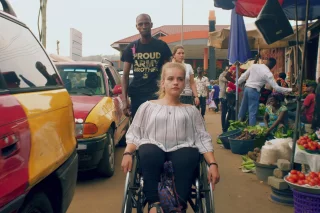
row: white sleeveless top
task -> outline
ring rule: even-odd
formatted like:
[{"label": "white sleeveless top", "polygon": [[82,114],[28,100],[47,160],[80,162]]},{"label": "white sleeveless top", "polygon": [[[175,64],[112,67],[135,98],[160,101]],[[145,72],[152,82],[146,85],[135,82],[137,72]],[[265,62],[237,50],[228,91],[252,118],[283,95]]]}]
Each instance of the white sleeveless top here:
[{"label": "white sleeveless top", "polygon": [[186,69],[185,87],[185,88],[181,94],[183,96],[192,96],[192,90],[190,84],[190,76],[194,74],[194,72],[192,66],[189,64],[184,64]]}]

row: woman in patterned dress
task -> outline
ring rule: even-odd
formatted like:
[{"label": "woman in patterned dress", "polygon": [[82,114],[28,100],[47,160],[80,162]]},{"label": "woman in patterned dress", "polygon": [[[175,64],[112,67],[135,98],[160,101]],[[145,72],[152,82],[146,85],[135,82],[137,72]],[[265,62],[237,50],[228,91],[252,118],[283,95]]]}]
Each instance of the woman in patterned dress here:
[{"label": "woman in patterned dress", "polygon": [[268,129],[267,131],[267,135],[274,132],[279,128],[286,128],[287,126],[287,112],[288,110],[286,106],[280,104],[283,100],[283,95],[279,93],[272,93],[269,98],[268,101],[268,105],[267,105],[265,114],[264,119],[265,125]]}]

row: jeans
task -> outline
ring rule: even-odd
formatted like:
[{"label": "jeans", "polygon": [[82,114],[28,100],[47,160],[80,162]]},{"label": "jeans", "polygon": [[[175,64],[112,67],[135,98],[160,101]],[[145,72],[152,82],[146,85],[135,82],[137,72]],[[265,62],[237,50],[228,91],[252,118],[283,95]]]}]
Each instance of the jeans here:
[{"label": "jeans", "polygon": [[158,187],[160,180],[160,176],[162,172],[165,161],[171,161],[173,166],[174,172],[174,177],[176,190],[179,197],[180,204],[186,208],[188,199],[191,191],[192,184],[196,169],[199,163],[199,159],[200,155],[197,148],[182,148],[172,152],[165,152],[157,146],[152,144],[144,144],[139,147],[139,151],[140,165],[142,173],[144,180],[144,188],[143,188],[147,201],[149,205],[156,202],[159,202]]},{"label": "jeans", "polygon": [[246,113],[249,112],[249,126],[255,126],[256,124],[256,118],[258,110],[259,104],[259,100],[260,94],[256,89],[248,87],[245,87],[244,92],[244,94],[241,105],[238,118],[240,120],[244,120],[246,116]]},{"label": "jeans", "polygon": [[220,99],[221,105],[221,121],[222,131],[225,132],[226,132],[228,128],[226,122],[226,117],[228,109],[227,104],[227,100],[223,98]]},{"label": "jeans", "polygon": [[130,107],[131,115],[132,119],[133,119],[137,111],[141,104],[145,103],[145,102],[150,100],[154,100],[158,98],[156,95],[144,95],[138,96],[138,95],[136,96],[132,96],[130,97],[131,101],[131,109]]},{"label": "jeans", "polygon": [[[292,120],[295,120],[296,118],[296,112],[288,111],[288,118]],[[300,122],[302,123],[309,124],[309,122],[307,120],[305,115],[300,115]]]},{"label": "jeans", "polygon": [[202,117],[204,117],[206,110],[206,97],[199,97],[200,104],[198,104],[200,105],[196,107],[200,110]]}]

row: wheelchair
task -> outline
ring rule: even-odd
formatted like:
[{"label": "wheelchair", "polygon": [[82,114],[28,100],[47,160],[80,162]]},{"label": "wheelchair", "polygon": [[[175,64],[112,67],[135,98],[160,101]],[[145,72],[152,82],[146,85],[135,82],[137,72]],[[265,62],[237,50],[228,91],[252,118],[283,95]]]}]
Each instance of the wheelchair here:
[{"label": "wheelchair", "polygon": [[[195,213],[215,213],[214,202],[214,196],[211,185],[207,179],[207,175],[208,167],[205,161],[203,156],[201,154],[199,165],[196,172],[190,196],[189,196],[188,200],[189,208],[190,206]],[[139,163],[138,150],[133,155],[133,160],[132,171],[127,173],[125,183],[124,193],[124,197],[122,205],[122,209],[121,213],[132,213],[135,208],[137,213],[143,213],[147,202],[143,192],[144,181],[139,169]]]}]

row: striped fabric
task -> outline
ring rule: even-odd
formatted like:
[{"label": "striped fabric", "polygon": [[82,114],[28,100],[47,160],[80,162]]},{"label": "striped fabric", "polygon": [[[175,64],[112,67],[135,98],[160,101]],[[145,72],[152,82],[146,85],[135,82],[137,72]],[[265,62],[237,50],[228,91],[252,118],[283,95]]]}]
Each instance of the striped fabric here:
[{"label": "striped fabric", "polygon": [[182,106],[173,106],[161,105],[148,101],[140,106],[126,135],[127,143],[133,143],[138,147],[143,144],[152,144],[156,145],[164,151],[167,152],[172,152],[184,147],[189,147],[198,148],[200,153],[204,153],[213,151],[212,138],[206,130],[204,121],[200,113],[195,107],[190,105]]}]

